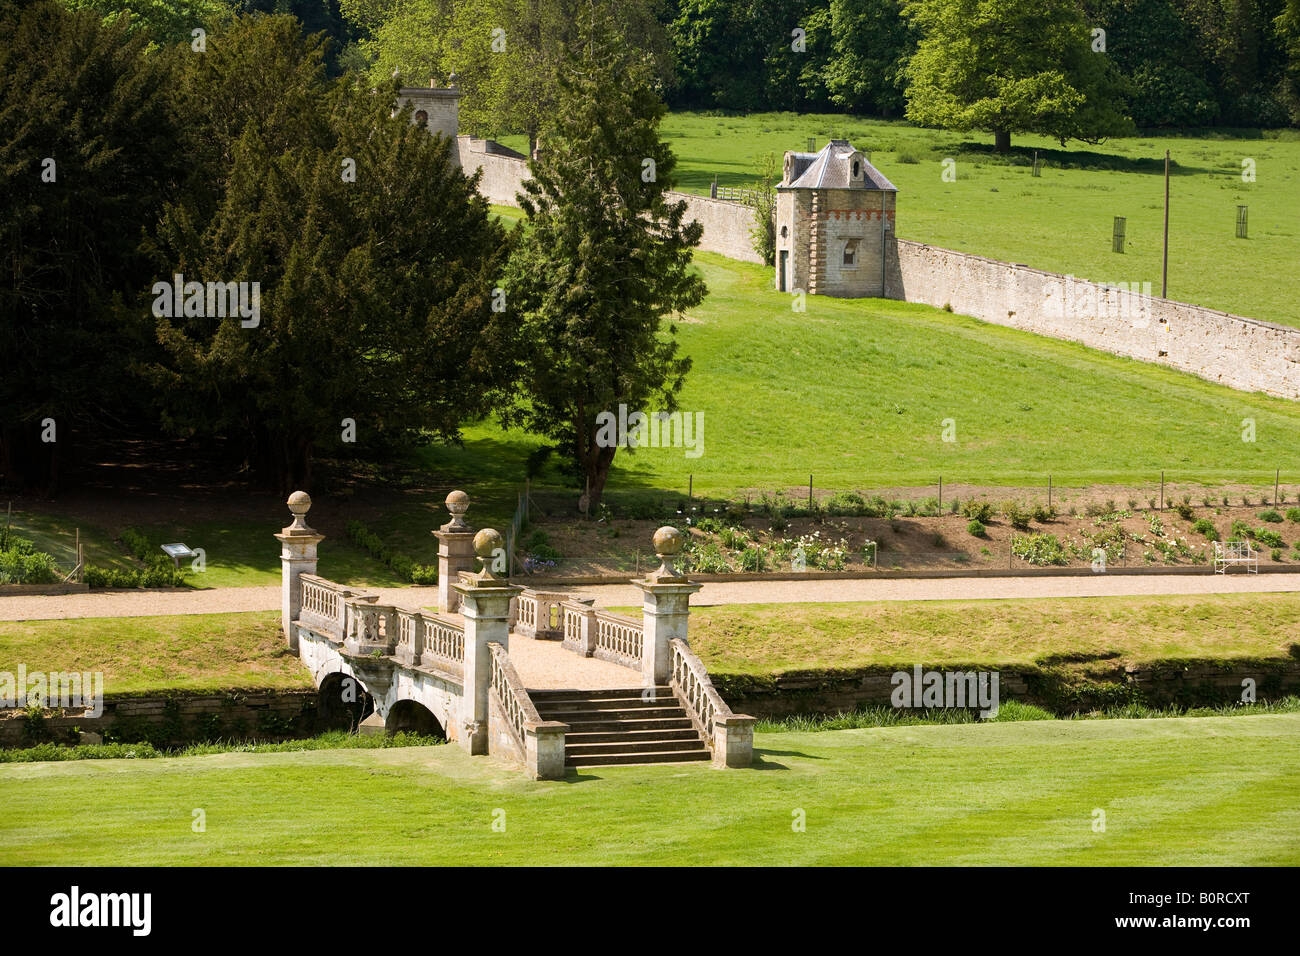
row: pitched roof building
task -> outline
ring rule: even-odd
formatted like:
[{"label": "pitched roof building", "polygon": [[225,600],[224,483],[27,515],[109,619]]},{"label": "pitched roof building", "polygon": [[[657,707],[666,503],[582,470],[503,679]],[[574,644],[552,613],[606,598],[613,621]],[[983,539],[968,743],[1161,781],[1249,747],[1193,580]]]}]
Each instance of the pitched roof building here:
[{"label": "pitched roof building", "polygon": [[845,297],[885,296],[885,252],[893,231],[897,191],[891,182],[846,140],[831,140],[819,153],[785,152],[782,181],[777,188],[776,227],[776,285],[778,290]]}]

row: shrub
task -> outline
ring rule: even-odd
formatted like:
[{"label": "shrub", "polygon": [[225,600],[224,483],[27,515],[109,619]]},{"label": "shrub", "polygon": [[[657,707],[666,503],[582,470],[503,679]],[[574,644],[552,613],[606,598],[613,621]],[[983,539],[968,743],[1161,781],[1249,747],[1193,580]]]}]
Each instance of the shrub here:
[{"label": "shrub", "polygon": [[1175,510],[1180,518],[1187,521],[1192,521],[1194,518],[1194,513],[1189,503],[1184,502],[1175,506]]},{"label": "shrub", "polygon": [[974,519],[969,522],[967,529],[968,533],[978,538],[984,538],[987,536],[986,531],[986,527],[980,520]]},{"label": "shrub", "polygon": [[1263,546],[1271,548],[1285,548],[1286,545],[1279,533],[1271,529],[1259,528],[1254,530],[1253,535],[1256,540]]},{"label": "shrub", "polygon": [[851,492],[836,492],[825,502],[825,511],[832,516],[865,516],[869,509],[868,504],[859,493]]},{"label": "shrub", "polygon": [[1300,507],[1293,507],[1287,510],[1286,515],[1286,519],[1294,523],[1300,523]]},{"label": "shrub", "polygon": [[1282,515],[1277,511],[1273,509],[1269,509],[1258,513],[1257,517],[1262,521],[1270,523],[1280,523],[1284,520]]},{"label": "shrub", "polygon": [[962,513],[964,517],[986,524],[992,519],[994,512],[993,506],[989,503],[980,501],[971,500],[966,502],[962,509]]},{"label": "shrub", "polygon": [[1016,538],[1012,541],[1012,553],[1033,565],[1040,566],[1068,564],[1069,558],[1067,551],[1055,534],[1039,533]]},{"label": "shrub", "polygon": [[1254,537],[1254,531],[1243,521],[1238,519],[1233,521],[1231,525],[1230,534],[1233,539],[1251,538]]},{"label": "shrub", "polygon": [[1054,520],[1058,516],[1055,507],[1045,507],[1041,505],[1035,505],[1032,512],[1033,520],[1043,524]]},{"label": "shrub", "polygon": [[366,527],[362,522],[354,520],[349,522],[346,529],[349,539],[380,561],[399,577],[413,584],[432,584],[437,582],[437,565],[420,565],[407,555],[390,549],[379,536]]},{"label": "shrub", "polygon": [[33,542],[10,534],[5,534],[0,551],[0,584],[8,583],[23,584],[41,584],[56,583],[59,579],[53,557],[47,553],[36,551]]},{"label": "shrub", "polygon": [[1027,510],[1023,510],[1014,502],[1007,502],[1002,509],[1009,522],[1014,529],[1028,532],[1032,515]]},{"label": "shrub", "polygon": [[150,542],[146,536],[137,529],[128,526],[120,534],[120,539],[130,553],[140,561],[147,562],[154,557],[155,553]]},{"label": "shrub", "polygon": [[1191,529],[1194,532],[1201,534],[1209,541],[1216,541],[1220,539],[1217,530],[1212,522],[1206,518],[1201,518],[1194,522]]},{"label": "shrub", "polygon": [[739,570],[749,572],[764,572],[769,569],[767,549],[757,545],[752,545],[742,550],[737,559]]},{"label": "shrub", "polygon": [[181,587],[187,583],[186,571],[173,566],[165,556],[160,555],[155,558],[151,557],[149,566],[143,569],[122,569],[102,568],[92,565],[86,565],[83,569],[83,580],[90,588],[136,588]]},{"label": "shrub", "polygon": [[1285,559],[1282,549],[1278,548],[1273,548],[1270,553],[1271,559],[1275,562],[1279,562]]}]

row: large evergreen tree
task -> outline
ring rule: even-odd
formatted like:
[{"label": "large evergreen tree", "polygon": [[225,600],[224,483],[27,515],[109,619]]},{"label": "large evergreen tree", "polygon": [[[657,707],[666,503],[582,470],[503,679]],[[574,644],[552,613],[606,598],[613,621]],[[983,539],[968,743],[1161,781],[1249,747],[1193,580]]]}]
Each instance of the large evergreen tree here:
[{"label": "large evergreen tree", "polygon": [[[292,17],[239,18],[228,31],[209,39],[209,53],[189,63],[182,82],[181,100],[192,118],[193,178],[187,201],[171,208],[165,220],[158,279],[181,273],[188,281],[261,282],[260,324],[250,329],[237,319],[162,317],[157,330],[169,359],[153,371],[168,404],[168,424],[179,433],[228,434],[244,441],[250,457],[284,489],[309,485],[311,452],[322,445],[338,445],[347,418],[362,436],[455,438],[465,416],[486,414],[509,377],[512,344],[490,303],[504,267],[505,237],[475,187],[452,162],[449,143],[410,123],[409,109],[392,117],[395,87],[371,91],[347,81],[325,81],[319,40],[303,40]],[[355,182],[348,177],[348,161],[355,162]]]},{"label": "large evergreen tree", "polygon": [[[146,55],[147,36],[130,34],[127,17],[104,21],[93,11],[70,11],[54,0],[23,1],[0,10],[0,172],[0,462],[2,474],[15,483],[50,489],[56,483],[60,449],[72,444],[78,431],[106,432],[143,416],[140,390],[127,374],[132,359],[148,353],[149,324],[113,304],[134,296],[152,271],[141,244],[152,230],[165,198],[175,190],[184,158],[174,148],[177,131],[168,100],[170,77],[160,60]],[[53,442],[42,423],[54,419]]]},{"label": "large evergreen tree", "polygon": [[626,403],[632,410],[672,410],[690,363],[678,354],[671,317],[700,303],[707,289],[690,268],[691,253],[703,233],[698,222],[683,223],[686,203],[667,199],[676,159],[657,133],[665,108],[641,72],[629,71],[621,39],[603,16],[583,19],[583,36],[560,83],[561,97],[553,131],[520,200],[529,220],[510,259],[506,285],[510,312],[517,317],[524,358],[521,379],[524,400],[507,418],[555,440],[574,462],[594,505],[599,501],[618,447],[597,443],[597,415]]}]

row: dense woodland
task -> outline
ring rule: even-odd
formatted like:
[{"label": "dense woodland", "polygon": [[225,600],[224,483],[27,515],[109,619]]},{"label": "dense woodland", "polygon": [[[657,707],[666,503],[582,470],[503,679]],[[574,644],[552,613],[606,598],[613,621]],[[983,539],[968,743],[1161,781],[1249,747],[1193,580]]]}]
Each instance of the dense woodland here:
[{"label": "dense woodland", "polygon": [[[579,485],[599,490],[614,456],[591,449],[592,419],[601,408],[649,400],[670,409],[689,365],[673,348],[670,321],[702,296],[683,272],[699,236],[661,196],[673,185],[671,152],[659,150],[658,124],[668,106],[723,110],[826,110],[906,118],[923,126],[988,133],[1002,152],[1024,132],[1095,143],[1147,127],[1273,127],[1300,124],[1300,0],[823,0],[13,0],[0,9],[0,475],[13,487],[57,489],[63,449],[121,437],[163,435],[232,449],[232,459],[274,486],[310,486],[312,456],[337,451],[377,457],[412,441],[456,441],[462,422],[494,413],[553,439]],[[468,132],[555,137],[534,176],[548,187],[529,211],[533,229],[507,233],[450,159],[448,145],[390,113],[397,87],[455,73],[462,88],[461,123]],[[171,276],[261,282],[265,324],[252,336],[237,323],[149,311],[151,284]],[[649,344],[614,370],[580,362],[545,383],[528,359],[563,344],[577,354],[625,354],[629,343]],[[642,286],[600,282],[594,261],[655,263]],[[529,275],[573,275],[566,297],[530,286]],[[659,156],[659,177],[648,183],[627,156]],[[338,173],[346,159],[367,173],[349,181]],[[601,168],[597,184],[574,171]],[[599,197],[620,196],[621,211]]]}]

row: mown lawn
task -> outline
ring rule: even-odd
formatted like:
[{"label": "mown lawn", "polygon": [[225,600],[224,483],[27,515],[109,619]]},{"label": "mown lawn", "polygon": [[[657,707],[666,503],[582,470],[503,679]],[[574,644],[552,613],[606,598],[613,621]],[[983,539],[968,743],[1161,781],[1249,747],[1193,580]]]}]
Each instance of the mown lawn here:
[{"label": "mown lawn", "polygon": [[1300,596],[1288,592],[1175,596],[751,605],[710,606],[692,609],[689,642],[714,673],[762,675],[794,670],[916,664],[963,664],[1011,667],[1054,656],[1111,657],[1124,662],[1198,658],[1284,658],[1300,649]]},{"label": "mown lawn", "polygon": [[[1300,714],[1154,721],[1030,722],[757,735],[757,764],[751,770],[717,771],[702,765],[592,769],[558,782],[535,783],[485,758],[469,758],[455,745],[394,750],[221,755],[144,761],[114,760],[0,765],[0,864],[137,865],[437,864],[665,865],[1029,864],[1040,865],[1294,865],[1300,862],[1300,762],[1294,746]],[[197,809],[204,810],[206,832],[191,829]],[[1094,832],[1097,809],[1105,812],[1105,832]]]},{"label": "mown lawn", "polygon": [[[809,299],[806,313],[792,313],[789,296],[769,290],[767,270],[703,252],[696,259],[711,293],[677,330],[682,352],[694,361],[680,398],[681,410],[703,414],[703,454],[688,459],[683,448],[620,449],[609,485],[610,492],[659,491],[684,496],[693,475],[695,495],[737,495],[758,490],[806,488],[810,473],[817,491],[933,485],[941,475],[947,485],[1044,487],[1050,474],[1058,489],[1102,484],[1151,488],[1165,470],[1169,481],[1271,485],[1277,467],[1284,486],[1300,479],[1291,438],[1300,427],[1300,403],[1232,390],[1179,372],[917,305],[878,300]],[[431,470],[464,474],[472,496],[473,475],[485,472],[496,495],[503,485],[522,486],[526,458],[543,440],[487,422],[467,428],[465,448],[429,448],[423,452]],[[562,483],[553,465],[533,485]],[[1255,441],[1242,441],[1244,419],[1254,420]],[[954,420],[955,441],[943,441],[944,419]]]},{"label": "mown lawn", "polygon": [[103,672],[106,695],[171,690],[216,690],[236,688],[310,688],[312,680],[299,660],[285,648],[278,611],[248,613],[114,618],[94,618],[0,623],[0,671],[16,672],[20,662],[30,671]]}]

